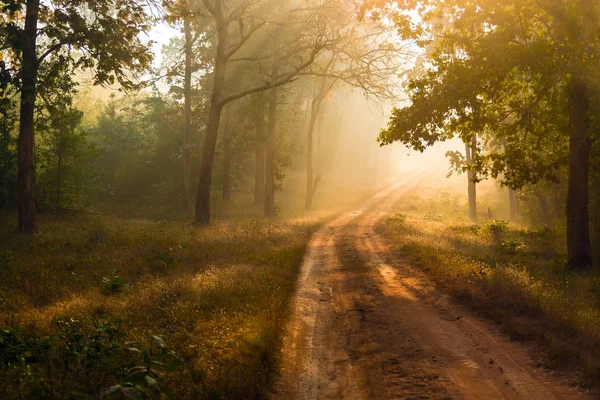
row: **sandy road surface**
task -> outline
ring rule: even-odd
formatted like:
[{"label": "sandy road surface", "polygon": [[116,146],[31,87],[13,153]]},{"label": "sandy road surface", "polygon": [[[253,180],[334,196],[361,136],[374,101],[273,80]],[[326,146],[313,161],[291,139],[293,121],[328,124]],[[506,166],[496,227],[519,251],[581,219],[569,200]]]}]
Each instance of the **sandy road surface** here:
[{"label": "sandy road surface", "polygon": [[294,302],[294,309],[284,344],[282,376],[273,395],[274,399],[581,399],[587,396],[544,371],[535,369],[526,349],[502,336],[491,324],[452,304],[447,297],[438,292],[423,273],[412,268],[397,256],[391,256],[384,240],[375,233],[374,225],[389,213],[394,203],[402,196],[417,186],[422,176],[415,176],[376,195],[361,209],[341,216],[324,227],[314,235],[303,264]]}]

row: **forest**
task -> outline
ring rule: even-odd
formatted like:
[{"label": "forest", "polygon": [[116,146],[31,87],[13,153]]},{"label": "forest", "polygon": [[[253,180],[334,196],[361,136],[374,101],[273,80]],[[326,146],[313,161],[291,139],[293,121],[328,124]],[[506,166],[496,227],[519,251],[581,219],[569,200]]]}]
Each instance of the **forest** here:
[{"label": "forest", "polygon": [[593,399],[600,395],[600,144],[600,4],[589,0],[0,0],[0,399],[132,398],[137,399],[409,399]]}]

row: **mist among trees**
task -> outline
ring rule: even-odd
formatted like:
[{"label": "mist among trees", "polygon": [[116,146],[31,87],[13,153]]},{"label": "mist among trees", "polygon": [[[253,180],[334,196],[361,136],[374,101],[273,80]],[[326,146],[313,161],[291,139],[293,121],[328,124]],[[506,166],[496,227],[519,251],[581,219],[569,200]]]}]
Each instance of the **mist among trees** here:
[{"label": "mist among trees", "polygon": [[[600,267],[600,156],[598,142],[600,103],[600,2],[589,0],[165,0],[0,0],[0,382],[9,388],[11,398],[68,398],[96,396],[143,398],[269,398],[279,386],[313,387],[298,376],[277,375],[291,366],[288,345],[302,335],[283,340],[289,330],[317,332],[313,351],[348,361],[378,383],[395,381],[360,359],[363,342],[402,352],[383,340],[395,330],[370,326],[383,309],[390,315],[410,314],[386,297],[402,297],[398,283],[416,267],[457,302],[498,324],[504,334],[528,341],[546,357],[542,364],[572,373],[586,390],[598,390],[600,315],[597,299]],[[312,308],[311,320],[332,323],[325,328],[297,327],[300,295],[310,304],[317,290],[324,305]],[[329,334],[362,335],[339,350]],[[330,304],[348,321],[335,327]],[[439,385],[426,392],[453,397]],[[346,393],[378,393],[376,385],[362,391]],[[373,286],[386,296],[362,290]],[[330,371],[343,367],[318,365]]]}]

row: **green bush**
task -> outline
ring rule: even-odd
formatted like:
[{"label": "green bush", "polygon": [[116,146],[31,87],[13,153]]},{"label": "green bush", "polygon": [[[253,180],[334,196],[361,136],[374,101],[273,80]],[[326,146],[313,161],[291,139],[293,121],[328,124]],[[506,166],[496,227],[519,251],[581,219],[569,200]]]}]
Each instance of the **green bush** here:
[{"label": "green bush", "polygon": [[494,220],[487,224],[486,223],[486,228],[492,233],[497,233],[506,232],[510,230],[510,225],[508,221],[500,220]]}]

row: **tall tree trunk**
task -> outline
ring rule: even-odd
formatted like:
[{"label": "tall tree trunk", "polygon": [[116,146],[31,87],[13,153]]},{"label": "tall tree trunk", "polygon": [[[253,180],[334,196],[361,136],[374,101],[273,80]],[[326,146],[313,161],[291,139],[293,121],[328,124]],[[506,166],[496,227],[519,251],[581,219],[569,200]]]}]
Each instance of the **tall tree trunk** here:
[{"label": "tall tree trunk", "polygon": [[184,89],[184,136],[183,167],[184,186],[186,206],[191,213],[194,208],[194,197],[192,183],[191,131],[192,127],[191,120],[192,107],[191,100],[192,59],[193,57],[191,16],[187,14],[184,18],[185,52],[185,66]]},{"label": "tall tree trunk", "polygon": [[[510,221],[515,221],[516,217],[519,213],[520,206],[517,192],[515,190],[508,188],[509,206]],[[505,141],[503,138],[502,143],[505,153],[507,150],[506,139]],[[507,172],[511,172],[510,166]]]},{"label": "tall tree trunk", "polygon": [[0,209],[6,208],[8,202],[7,195],[7,172],[9,165],[9,141],[10,139],[8,129],[8,121],[7,117],[6,112],[2,111],[2,124],[0,127],[1,129],[2,145],[0,148],[3,151],[0,155]]},{"label": "tall tree trunk", "polygon": [[266,165],[265,158],[265,145],[262,141],[256,144],[255,155],[255,169],[254,204],[259,205],[264,204],[265,200],[265,179],[266,173],[265,169]]},{"label": "tall tree trunk", "polygon": [[515,221],[516,219],[517,213],[518,215],[519,202],[516,191],[515,191],[511,189],[508,190],[509,200],[510,221]]},{"label": "tall tree trunk", "polygon": [[[469,218],[476,223],[477,219],[476,191],[475,172],[469,169],[467,174],[468,180],[468,190],[469,212]],[[477,139],[475,135],[471,143],[465,143],[465,148],[467,164],[471,164],[474,160],[474,152],[476,148]]]},{"label": "tall tree trunk", "polygon": [[[278,87],[270,89],[268,98],[269,104],[266,142],[265,193],[264,215],[267,217],[272,217],[276,215],[275,204],[275,147],[276,121],[278,102]],[[279,50],[281,37],[281,24],[275,33],[273,42],[274,53],[271,69],[271,80],[275,81],[278,77],[279,73]],[[284,7],[284,0],[280,0],[279,5],[279,14],[282,15]]]},{"label": "tall tree trunk", "polygon": [[589,225],[588,206],[589,196],[588,189],[590,156],[592,141],[589,135],[590,122],[587,114],[589,110],[588,88],[586,84],[575,79],[570,83],[569,92],[570,119],[571,127],[569,158],[569,177],[567,199],[567,239],[568,261],[570,267],[581,270],[588,269],[591,265],[591,248],[589,234]]},{"label": "tall tree trunk", "polygon": [[[57,163],[57,170],[56,193],[56,214],[60,214],[61,204],[61,200],[62,178],[62,167],[63,161],[62,150],[59,150],[58,154]],[[62,147],[62,144],[59,145]]]},{"label": "tall tree trunk", "polygon": [[[223,96],[227,60],[226,58],[228,47],[228,24],[221,16],[215,17],[218,27],[218,35],[217,52],[215,60],[214,75],[213,84],[209,114],[204,143],[202,160],[199,181],[199,186],[196,198],[195,219],[195,224],[200,225],[208,225],[210,222],[210,197],[213,167],[217,139],[222,111],[223,107],[221,103]],[[222,10],[220,0],[215,0],[215,8],[219,14]]]},{"label": "tall tree trunk", "polygon": [[[267,217],[272,217],[276,215],[275,204],[275,141],[276,119],[278,100],[278,88],[271,88],[269,94],[269,109],[266,142],[265,193],[264,215]],[[278,70],[277,64],[275,64],[273,69],[275,72],[274,76],[277,76]]]},{"label": "tall tree trunk", "polygon": [[537,194],[538,201],[539,215],[541,224],[546,228],[550,227],[551,221],[550,213],[549,211],[547,198],[546,198],[545,194],[541,193]]},{"label": "tall tree trunk", "polygon": [[318,95],[316,98],[313,98],[311,106],[311,112],[307,136],[307,155],[306,166],[307,170],[306,177],[306,187],[305,210],[309,212],[312,208],[312,204],[315,192],[314,169],[313,161],[314,145],[313,135],[322,100]]},{"label": "tall tree trunk", "polygon": [[33,232],[37,230],[35,191],[34,142],[34,115],[38,69],[37,65],[36,44],[39,4],[39,0],[27,0],[22,57],[21,74],[22,81],[21,86],[20,117],[18,148],[18,175],[17,184],[19,219],[19,230],[25,232]]},{"label": "tall tree trunk", "polygon": [[227,202],[231,202],[231,174],[230,170],[231,160],[231,143],[230,132],[225,132],[224,145],[223,170],[223,174],[222,199]]},{"label": "tall tree trunk", "polygon": [[265,148],[264,115],[265,111],[264,106],[264,102],[260,102],[257,112],[256,119],[256,132],[255,167],[254,204],[259,205],[264,204],[265,200]]},{"label": "tall tree trunk", "polygon": [[594,181],[593,188],[594,204],[594,208],[592,230],[592,235],[591,242],[593,261],[593,265],[595,269],[600,269],[600,177],[597,177]]}]

